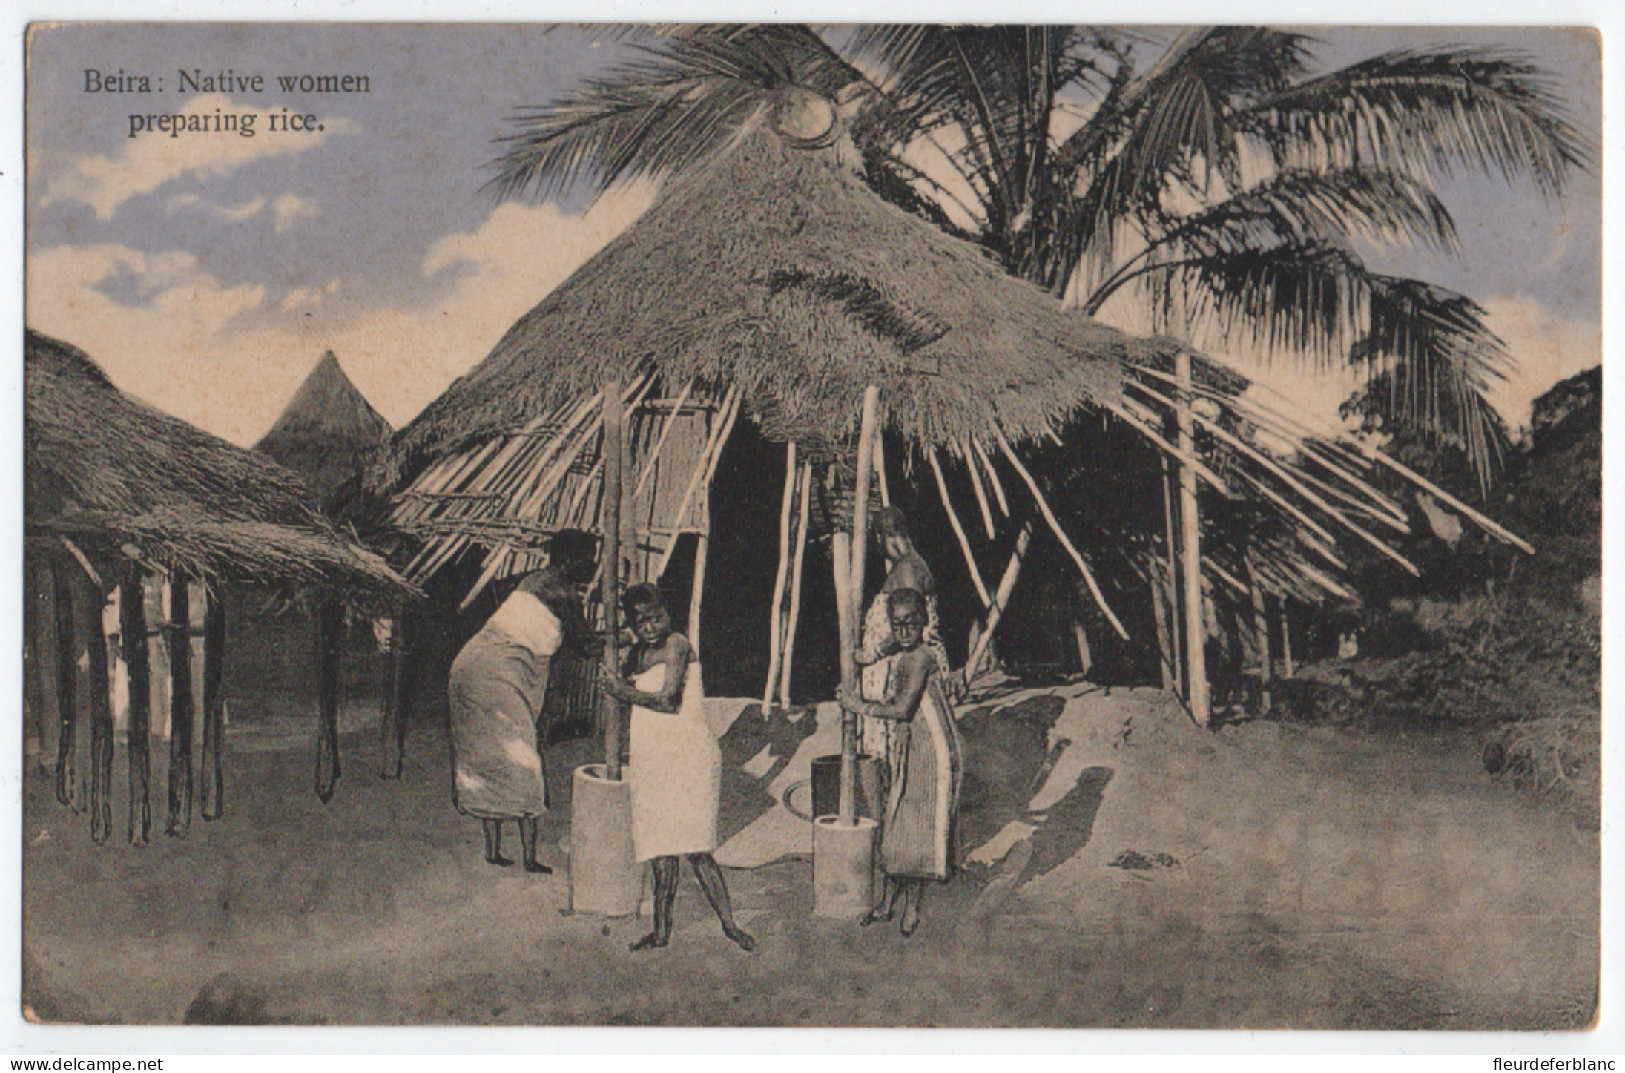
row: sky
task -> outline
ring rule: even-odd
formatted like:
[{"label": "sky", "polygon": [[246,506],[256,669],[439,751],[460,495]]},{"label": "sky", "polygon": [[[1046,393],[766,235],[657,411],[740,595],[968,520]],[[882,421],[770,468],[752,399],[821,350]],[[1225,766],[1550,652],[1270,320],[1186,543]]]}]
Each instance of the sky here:
[{"label": "sky", "polygon": [[[531,25],[87,24],[36,25],[29,36],[27,85],[26,318],[28,325],[82,347],[129,393],[241,445],[261,437],[325,350],[332,349],[362,392],[393,424],[401,425],[489,352],[506,328],[649,206],[658,189],[649,183],[616,189],[590,205],[579,193],[556,203],[497,202],[484,188],[498,143],[518,109],[547,102],[627,53],[578,29]],[[1375,269],[1424,278],[1476,298],[1520,364],[1496,399],[1514,426],[1526,420],[1529,400],[1553,382],[1600,361],[1600,186],[1595,174],[1580,176],[1562,198],[1547,200],[1531,187],[1464,175],[1440,188],[1462,236],[1456,259],[1422,251],[1366,251]],[[1460,43],[1520,49],[1553,73],[1582,130],[1597,139],[1601,93],[1598,42],[1585,31],[1488,29],[1316,29],[1316,60],[1330,67],[1396,48]],[[1304,375],[1276,364],[1258,373],[1312,410],[1329,413],[1353,383]],[[367,92],[327,93],[279,85],[279,76],[364,76]],[[169,133],[172,112],[213,126],[250,116],[255,133]],[[310,130],[271,129],[284,115],[313,116]]]}]

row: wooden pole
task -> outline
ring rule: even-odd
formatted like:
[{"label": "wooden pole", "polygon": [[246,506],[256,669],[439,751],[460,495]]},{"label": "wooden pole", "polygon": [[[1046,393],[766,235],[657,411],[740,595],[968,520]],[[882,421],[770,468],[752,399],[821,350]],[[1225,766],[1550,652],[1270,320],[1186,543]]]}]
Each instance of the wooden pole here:
[{"label": "wooden pole", "polygon": [[[602,455],[604,466],[600,525],[602,536],[600,591],[606,630],[604,657],[606,673],[619,677],[619,637],[618,592],[620,553],[620,507],[623,463],[622,452],[622,434],[623,420],[620,382],[614,381],[604,387]],[[603,700],[605,775],[609,781],[621,781],[622,724],[620,703],[606,693]]]},{"label": "wooden pole", "polygon": [[410,673],[409,628],[410,605],[402,599],[395,607],[394,623],[386,665],[386,694],[382,732],[383,757],[382,778],[397,779],[403,775],[405,730],[410,704],[409,684],[411,679]]},{"label": "wooden pole", "polygon": [[111,811],[113,731],[109,676],[108,641],[103,624],[103,600],[99,582],[86,574],[80,573],[78,588],[83,604],[82,613],[87,661],[86,684],[90,730],[91,820],[91,838],[98,844],[106,843],[111,833]]},{"label": "wooden pole", "polygon": [[170,746],[168,780],[168,818],[166,833],[174,837],[186,837],[191,817],[193,786],[192,754],[193,698],[191,660],[189,578],[179,567],[171,570],[168,633],[170,684]]},{"label": "wooden pole", "polygon": [[[859,678],[855,662],[851,657],[858,641],[851,591],[851,536],[838,530],[832,536],[831,544],[834,584],[837,607],[838,642],[840,646],[840,676],[843,693],[851,698],[857,696]],[[849,827],[853,822],[855,814],[855,758],[857,746],[856,716],[842,711],[840,795],[838,806],[838,821]]]},{"label": "wooden pole", "polygon": [[1278,598],[1280,623],[1282,642],[1283,674],[1287,677],[1292,677],[1295,672],[1291,638],[1291,620],[1289,603],[1285,595]]},{"label": "wooden pole", "polygon": [[885,457],[883,433],[878,427],[875,432],[873,449],[874,453],[874,469],[878,482],[882,505],[889,508],[892,504],[889,488]]},{"label": "wooden pole", "polygon": [[1176,355],[1176,375],[1179,384],[1177,416],[1179,448],[1182,460],[1179,476],[1183,602],[1187,664],[1187,700],[1192,716],[1198,725],[1207,726],[1210,720],[1210,703],[1204,652],[1205,627],[1201,575],[1200,535],[1195,473],[1192,468],[1195,458],[1191,389],[1192,379],[1190,353],[1181,347]]},{"label": "wooden pole", "polygon": [[784,589],[789,576],[791,555],[790,530],[795,493],[799,474],[794,440],[786,445],[785,477],[781,505],[777,570],[774,585],[769,624],[769,662],[761,703],[761,715],[766,718],[778,681],[784,636],[784,625],[782,621]]},{"label": "wooden pole", "polygon": [[77,673],[72,588],[66,566],[59,560],[51,565],[53,597],[58,746],[55,770],[55,795],[60,804],[71,806],[75,798],[77,775],[75,760],[77,713]]},{"label": "wooden pole", "polygon": [[1167,614],[1168,609],[1161,564],[1154,551],[1148,555],[1148,568],[1158,653],[1158,665],[1161,688],[1166,691],[1176,688],[1175,674],[1178,657],[1172,646]]},{"label": "wooden pole", "polygon": [[45,582],[38,564],[30,556],[26,560],[24,575],[25,587],[25,705],[27,709],[25,731],[25,752],[26,764],[31,773],[44,773],[46,769],[43,754],[45,735],[44,731],[47,688],[46,683],[45,654],[42,636],[46,624],[42,612]]},{"label": "wooden pole", "polygon": [[[873,466],[878,402],[878,387],[871,383],[864,391],[859,436],[851,554],[852,564],[849,582],[849,627],[854,635],[862,616],[862,603],[865,593],[865,572],[867,552],[869,497]],[[838,821],[841,826],[852,827],[855,822],[857,732],[856,714],[843,713],[843,740]],[[859,677],[853,650],[849,648],[842,652],[843,662],[850,664],[850,679],[854,684]]]},{"label": "wooden pole", "polygon": [[1080,615],[1074,611],[1071,626],[1080,662],[1080,674],[1086,677],[1092,669],[1092,654],[1085,625]]},{"label": "wooden pole", "polygon": [[1172,686],[1180,695],[1184,694],[1184,662],[1182,655],[1179,606],[1178,575],[1177,507],[1174,495],[1174,477],[1169,460],[1165,456],[1161,461],[1164,520],[1165,554],[1158,575],[1166,600],[1167,629],[1169,640],[1167,651],[1171,662]]},{"label": "wooden pole", "polygon": [[985,622],[965,666],[966,685],[977,674],[983,655],[987,652],[1020,573],[1035,527],[1034,519],[1029,515],[1018,532],[1012,555],[996,590]]},{"label": "wooden pole", "polygon": [[222,757],[224,726],[224,667],[227,630],[226,611],[222,592],[215,588],[205,590],[204,650],[203,655],[203,721],[201,771],[201,816],[206,821],[218,820],[223,810],[223,772]]},{"label": "wooden pole", "polygon": [[[708,531],[702,531],[697,537],[689,613],[687,623],[687,634],[696,657],[699,658],[701,653],[701,614],[703,606],[704,582],[708,556]],[[707,507],[705,511],[707,530],[709,521],[709,511]]]},{"label": "wooden pole", "polygon": [[796,542],[790,586],[790,604],[787,616],[779,687],[781,704],[789,708],[794,647],[799,619],[804,560],[808,534],[810,506],[811,464],[804,462],[801,467],[799,486],[800,501]]},{"label": "wooden pole", "polygon": [[932,469],[939,495],[965,559],[969,574],[983,605],[984,614],[991,606],[992,600],[982,579],[964,528],[951,503],[943,472],[934,447],[928,447],[927,458]]},{"label": "wooden pole", "polygon": [[995,433],[1006,457],[1028,487],[1042,515],[1052,532],[1072,558],[1096,604],[1122,639],[1129,640],[1128,633],[1105,599],[1086,561],[1065,532],[1042,492],[1036,479],[1020,461],[1011,445],[1002,433]]},{"label": "wooden pole", "polygon": [[1253,616],[1260,671],[1260,713],[1266,712],[1272,707],[1271,686],[1273,671],[1268,620],[1265,607],[1265,594],[1257,581],[1250,552],[1244,561]]},{"label": "wooden pole", "polygon": [[130,563],[120,584],[120,634],[127,668],[128,694],[127,753],[129,770],[128,842],[142,846],[149,841],[151,825],[150,798],[150,656],[145,615],[144,573],[137,564]]},{"label": "wooden pole", "polygon": [[338,734],[338,711],[344,606],[335,593],[321,593],[318,598],[315,628],[315,655],[317,667],[318,695],[315,790],[320,801],[325,804],[331,800],[341,773]]}]

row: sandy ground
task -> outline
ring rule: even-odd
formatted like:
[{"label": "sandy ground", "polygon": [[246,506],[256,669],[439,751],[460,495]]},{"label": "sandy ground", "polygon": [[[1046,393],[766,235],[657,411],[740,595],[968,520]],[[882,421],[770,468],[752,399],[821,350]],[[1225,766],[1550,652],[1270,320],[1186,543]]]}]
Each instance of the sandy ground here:
[{"label": "sandy ground", "polygon": [[[1483,775],[1477,756],[1440,738],[1403,739],[1253,721],[1200,732],[1160,692],[1079,686],[1012,693],[962,710],[969,766],[960,833],[964,870],[926,895],[924,922],[915,936],[812,918],[807,828],[777,801],[836,740],[832,706],[761,719],[753,703],[710,701],[725,755],[722,859],[741,922],[760,939],[753,955],[728,945],[685,868],[673,943],[663,952],[627,952],[648,921],[566,914],[567,799],[542,824],[543,857],[558,873],[536,877],[481,862],[478,825],[451,809],[444,734],[415,730],[405,779],[380,781],[374,733],[347,734],[340,791],[325,807],[313,796],[311,749],[269,746],[298,735],[239,726],[228,737],[226,816],[140,849],[124,844],[124,772],[116,775],[115,841],[92,845],[88,817],[55,804],[46,777],[30,778],[24,800],[24,996],[36,1019],[84,1022],[603,1024],[1540,1029],[1585,1026],[1596,1008],[1598,840]],[[550,750],[548,770],[558,788],[592,748],[586,741]]]}]

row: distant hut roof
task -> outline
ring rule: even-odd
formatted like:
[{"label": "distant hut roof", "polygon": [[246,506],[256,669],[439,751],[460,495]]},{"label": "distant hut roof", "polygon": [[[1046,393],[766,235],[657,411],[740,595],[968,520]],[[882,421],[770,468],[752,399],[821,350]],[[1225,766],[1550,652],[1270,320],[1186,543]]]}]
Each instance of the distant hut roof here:
[{"label": "distant hut roof", "polygon": [[309,493],[298,477],[267,457],[237,447],[122,394],[88,355],[72,346],[29,329],[25,337],[26,512],[29,529],[83,540],[133,544],[144,560],[191,571],[271,580],[358,585],[390,592],[406,591],[404,583],[381,559],[340,535],[308,502]]},{"label": "distant hut roof", "polygon": [[396,486],[430,458],[523,426],[568,398],[589,395],[608,382],[654,371],[669,386],[694,381],[697,391],[736,387],[768,436],[816,446],[850,433],[864,386],[879,384],[884,425],[920,444],[988,443],[995,427],[1016,442],[1054,430],[1082,405],[1115,403],[1127,365],[1161,364],[1173,343],[1138,339],[1070,311],[1038,287],[1010,276],[984,251],[882,200],[831,150],[798,149],[760,123],[708,168],[671,186],[651,209],[514,325],[484,361],[435,400],[396,439],[384,479]]},{"label": "distant hut roof", "polygon": [[298,389],[268,433],[253,448],[300,475],[311,488],[324,509],[329,509],[345,484],[353,482],[370,464],[394,431],[387,421],[376,411],[346,375],[333,351],[327,350]]}]

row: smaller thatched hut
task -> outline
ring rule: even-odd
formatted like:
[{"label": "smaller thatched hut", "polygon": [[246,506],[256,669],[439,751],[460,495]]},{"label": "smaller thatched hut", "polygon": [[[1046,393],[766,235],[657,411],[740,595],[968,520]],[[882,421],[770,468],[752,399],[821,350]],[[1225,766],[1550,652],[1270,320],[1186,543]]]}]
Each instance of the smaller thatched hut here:
[{"label": "smaller thatched hut", "polygon": [[393,433],[392,427],[371,405],[346,374],[333,351],[327,349],[269,430],[253,447],[303,478],[324,514],[337,521],[338,509],[354,496],[352,490]]},{"label": "smaller thatched hut", "polygon": [[[34,712],[43,708],[47,664],[53,668],[58,729],[57,794],[66,803],[77,794],[74,758],[80,695],[90,722],[90,801],[95,838],[109,837],[113,733],[105,602],[116,591],[119,647],[128,679],[130,775],[130,838],[144,841],[149,831],[148,756],[150,661],[146,582],[157,578],[168,583],[168,621],[156,629],[170,665],[170,831],[183,832],[191,814],[193,694],[191,597],[196,586],[204,596],[202,671],[202,805],[206,819],[220,814],[225,619],[220,594],[226,581],[367,592],[392,600],[415,592],[379,557],[343,535],[314,509],[301,479],[263,455],[245,451],[121,394],[86,353],[31,330],[25,336],[25,528],[33,617],[28,633]],[[44,643],[48,604],[55,642],[48,660]],[[82,687],[75,665],[88,667]]]},{"label": "smaller thatched hut", "polygon": [[[258,591],[238,601],[238,616],[248,620],[251,638],[236,650],[263,711],[305,696],[336,673],[340,695],[361,700],[370,715],[370,701],[377,700],[386,748],[383,771],[387,778],[400,775],[408,671],[398,658],[406,606],[383,607],[370,600],[362,606],[327,606],[320,601],[290,604]],[[388,503],[364,489],[363,476],[394,431],[350,380],[333,351],[326,350],[255,449],[301,477],[310,491],[312,504],[329,520],[370,549],[381,552],[396,542],[388,521]],[[338,669],[312,681],[301,641],[314,628],[319,652],[338,663]],[[341,595],[328,591],[329,602]]]}]

